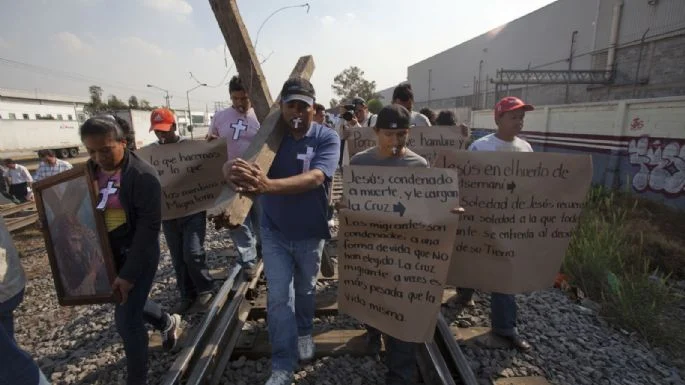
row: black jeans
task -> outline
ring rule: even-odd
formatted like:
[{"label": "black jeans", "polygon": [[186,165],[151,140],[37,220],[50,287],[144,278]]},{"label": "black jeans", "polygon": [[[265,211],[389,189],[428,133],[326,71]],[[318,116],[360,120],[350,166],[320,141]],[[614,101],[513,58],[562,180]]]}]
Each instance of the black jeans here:
[{"label": "black jeans", "polygon": [[18,200],[21,202],[26,202],[27,200],[26,198],[28,194],[28,184],[29,183],[25,182],[23,183],[11,184],[9,188],[9,194],[13,196]]},{"label": "black jeans", "polygon": [[206,212],[201,212],[184,217],[163,221],[162,226],[176,275],[178,287],[182,298],[192,299],[203,293],[210,292],[213,288],[213,281],[208,271],[204,246],[206,231]]},{"label": "black jeans", "polygon": [[341,140],[340,147],[340,155],[338,164],[341,169],[343,165],[344,152],[346,140]]},{"label": "black jeans", "polygon": [[[493,333],[501,336],[508,337],[514,336],[518,334],[517,327],[517,305],[514,295],[498,293],[491,293],[491,325]],[[458,288],[461,298],[466,301],[471,300],[475,289],[463,288]]]},{"label": "black jeans", "polygon": [[[416,349],[419,344],[403,341],[386,334],[385,337],[386,355],[385,359],[388,370],[386,374],[386,385],[410,385],[415,384],[416,370],[417,365],[416,358]],[[380,347],[381,332],[367,324],[368,340],[369,344],[374,344]]]}]

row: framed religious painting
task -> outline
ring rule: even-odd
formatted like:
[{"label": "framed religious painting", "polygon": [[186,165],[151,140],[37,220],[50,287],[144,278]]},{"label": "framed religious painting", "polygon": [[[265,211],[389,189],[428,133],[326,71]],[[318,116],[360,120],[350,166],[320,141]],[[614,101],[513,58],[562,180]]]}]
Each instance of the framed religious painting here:
[{"label": "framed religious painting", "polygon": [[34,194],[59,303],[63,306],[117,302],[111,286],[116,276],[115,266],[103,217],[96,208],[96,190],[91,173],[87,167],[79,166],[70,170],[42,180],[34,184]]}]

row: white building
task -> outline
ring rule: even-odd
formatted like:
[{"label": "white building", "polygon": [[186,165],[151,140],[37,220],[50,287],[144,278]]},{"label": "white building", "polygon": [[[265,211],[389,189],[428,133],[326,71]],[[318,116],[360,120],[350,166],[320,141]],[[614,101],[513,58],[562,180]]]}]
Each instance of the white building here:
[{"label": "white building", "polygon": [[0,89],[0,157],[35,157],[37,151],[43,149],[51,149],[60,157],[64,158],[77,156],[81,147],[81,141],[78,132],[79,125],[87,118],[82,108],[90,101],[85,97],[69,96],[52,94],[35,91]]},{"label": "white building", "polygon": [[90,102],[89,97],[70,96],[46,93],[38,91],[16,90],[0,88],[0,119],[5,120],[49,120],[74,121],[83,122],[87,118],[83,111],[83,107]]},{"label": "white building", "polygon": [[559,0],[551,4],[410,66],[407,77],[414,90],[416,109],[426,106],[436,109],[463,107],[492,108],[496,100],[494,79],[498,78],[498,70],[551,70],[614,71],[612,81],[602,84],[512,84],[501,89],[500,98],[504,93],[521,97],[534,104],[559,104],[633,98],[644,98],[681,95],[685,92],[685,0]]}]

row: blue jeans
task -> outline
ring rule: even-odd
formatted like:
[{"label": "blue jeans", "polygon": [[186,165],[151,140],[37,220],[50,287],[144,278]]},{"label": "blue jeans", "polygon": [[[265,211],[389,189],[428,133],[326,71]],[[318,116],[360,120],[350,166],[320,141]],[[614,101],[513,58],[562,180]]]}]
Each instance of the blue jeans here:
[{"label": "blue jeans", "polygon": [[0,325],[4,328],[5,332],[9,337],[13,341],[15,341],[14,332],[14,323],[13,312],[20,304],[23,300],[24,292],[24,288],[19,293],[4,302],[0,302]]},{"label": "blue jeans", "polygon": [[162,227],[170,253],[177,279],[177,284],[182,298],[193,299],[203,293],[210,292],[213,288],[213,281],[208,271],[204,246],[206,231],[206,212],[202,212],[184,217],[163,221]]},{"label": "blue jeans", "polygon": [[260,231],[260,220],[261,210],[257,199],[256,198],[243,224],[234,229],[229,229],[229,234],[238,253],[240,260],[239,262],[242,267],[254,266],[257,259],[257,244],[259,243]]},{"label": "blue jeans", "polygon": [[[401,340],[386,334],[385,337],[386,355],[385,359],[388,370],[386,374],[386,385],[410,385],[415,383],[417,361],[416,363],[416,349],[418,344]],[[381,333],[379,330],[367,325],[368,338],[367,342],[380,348]]]},{"label": "blue jeans", "polygon": [[315,311],[315,300],[316,282],[325,240],[316,238],[294,241],[287,240],[278,231],[262,227],[261,232],[265,275],[267,282],[267,318],[270,344],[272,349],[272,370],[294,371],[298,361],[298,336],[311,335],[313,327],[313,319]]},{"label": "blue jeans", "polygon": [[[491,323],[492,332],[498,335],[507,337],[516,336],[518,332],[516,327],[517,323],[517,307],[514,295],[498,293],[491,293]],[[462,299],[470,300],[475,290],[466,288],[459,288],[459,294]]]},{"label": "blue jeans", "polygon": [[126,304],[115,306],[115,322],[117,330],[122,338],[126,356],[127,370],[127,385],[145,385],[147,380],[148,364],[148,335],[144,323],[146,322],[152,325],[158,330],[163,330],[168,325],[169,315],[162,312],[160,305],[152,301],[148,301],[148,297],[156,271],[156,264],[154,268],[150,268],[140,276],[129,293]]}]

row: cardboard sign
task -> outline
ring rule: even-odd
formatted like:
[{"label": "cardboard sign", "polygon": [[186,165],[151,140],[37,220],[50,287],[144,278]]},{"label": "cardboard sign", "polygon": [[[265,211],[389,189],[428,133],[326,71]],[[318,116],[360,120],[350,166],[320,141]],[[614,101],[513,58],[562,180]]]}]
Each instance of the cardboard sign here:
[{"label": "cardboard sign", "polygon": [[178,143],[147,146],[136,151],[137,155],[149,163],[157,170],[162,188],[162,219],[167,220],[182,217],[210,209],[216,205],[225,183],[222,172],[222,166],[227,160],[227,147],[225,139],[218,139],[210,142],[189,140]]},{"label": "cardboard sign", "polygon": [[467,211],[461,217],[447,283],[452,285],[508,294],[522,293],[551,287],[565,255],[573,231],[576,227],[592,180],[592,156],[549,153],[451,151],[441,153],[433,166],[459,170],[460,204]]},{"label": "cardboard sign", "polygon": [[348,208],[340,212],[339,243],[342,247],[339,265],[338,304],[341,311],[388,334],[405,341],[424,342],[432,338],[441,301],[459,218],[449,210],[459,205],[457,172],[444,169],[359,166],[350,166],[344,169],[345,202]]},{"label": "cardboard sign", "polygon": [[[415,127],[409,129],[409,137],[407,141],[407,147],[418,154],[426,158],[429,162],[436,158],[437,154],[442,151],[465,149],[468,138],[461,127],[455,126],[433,126],[429,127]],[[350,158],[357,153],[375,146],[377,141],[377,137],[372,127],[359,127],[349,130],[352,132],[346,141],[348,148]]]}]

